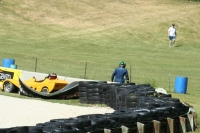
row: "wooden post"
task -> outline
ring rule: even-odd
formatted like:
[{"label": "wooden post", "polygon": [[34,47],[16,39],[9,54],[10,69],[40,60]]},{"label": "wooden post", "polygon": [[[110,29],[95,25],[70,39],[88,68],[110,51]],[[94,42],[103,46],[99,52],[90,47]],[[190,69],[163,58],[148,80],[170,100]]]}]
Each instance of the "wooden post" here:
[{"label": "wooden post", "polygon": [[194,130],[194,122],[193,115],[191,114],[187,114],[188,119],[191,127],[192,133]]},{"label": "wooden post", "polygon": [[139,122],[137,122],[137,125],[138,133],[145,133],[144,124]]},{"label": "wooden post", "polygon": [[195,125],[194,130],[197,128],[198,121],[197,123],[197,113],[192,111],[191,112],[193,116],[194,122],[194,127]]},{"label": "wooden post", "polygon": [[122,132],[123,133],[128,133],[129,128],[124,126],[121,126]]},{"label": "wooden post", "polygon": [[186,118],[182,117],[179,117],[180,123],[181,128],[183,133],[186,133]]},{"label": "wooden post", "polygon": [[161,122],[159,121],[153,120],[154,129],[154,133],[160,133]]},{"label": "wooden post", "polygon": [[174,119],[168,118],[167,117],[168,127],[169,131],[167,132],[171,133],[174,133]]},{"label": "wooden post", "polygon": [[111,133],[111,130],[109,129],[104,129],[104,133]]}]

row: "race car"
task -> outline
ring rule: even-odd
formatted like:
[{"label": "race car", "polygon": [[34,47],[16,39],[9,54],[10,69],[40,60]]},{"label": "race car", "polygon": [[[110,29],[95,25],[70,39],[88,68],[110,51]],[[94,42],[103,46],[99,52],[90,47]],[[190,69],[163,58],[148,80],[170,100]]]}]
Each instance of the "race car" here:
[{"label": "race car", "polygon": [[[23,81],[27,86],[39,92],[47,93],[51,93],[59,90],[63,88],[70,83],[64,80],[60,80],[58,79],[56,74],[55,73],[51,73],[42,80],[38,80],[34,77],[27,80]],[[7,92],[12,93],[19,93],[20,91],[20,85],[19,80],[13,79],[7,79],[3,81],[1,90]]]}]

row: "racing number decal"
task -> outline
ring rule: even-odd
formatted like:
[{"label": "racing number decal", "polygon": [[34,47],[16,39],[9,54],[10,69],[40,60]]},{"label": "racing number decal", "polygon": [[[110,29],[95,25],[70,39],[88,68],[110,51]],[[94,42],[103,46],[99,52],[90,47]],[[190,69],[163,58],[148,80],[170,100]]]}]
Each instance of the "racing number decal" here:
[{"label": "racing number decal", "polygon": [[12,79],[14,75],[14,72],[10,72],[1,70],[0,73],[0,81],[2,81],[6,79]]}]

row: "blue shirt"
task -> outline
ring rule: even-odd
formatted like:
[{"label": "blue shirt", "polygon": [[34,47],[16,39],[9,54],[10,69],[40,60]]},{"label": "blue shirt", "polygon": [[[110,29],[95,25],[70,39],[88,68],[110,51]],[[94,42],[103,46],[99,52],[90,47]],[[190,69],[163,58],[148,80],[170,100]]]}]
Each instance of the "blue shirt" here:
[{"label": "blue shirt", "polygon": [[126,78],[126,80],[129,80],[128,72],[125,68],[121,67],[119,67],[115,69],[111,77],[112,82],[115,76],[115,80],[113,81],[117,82],[124,83],[124,75]]}]

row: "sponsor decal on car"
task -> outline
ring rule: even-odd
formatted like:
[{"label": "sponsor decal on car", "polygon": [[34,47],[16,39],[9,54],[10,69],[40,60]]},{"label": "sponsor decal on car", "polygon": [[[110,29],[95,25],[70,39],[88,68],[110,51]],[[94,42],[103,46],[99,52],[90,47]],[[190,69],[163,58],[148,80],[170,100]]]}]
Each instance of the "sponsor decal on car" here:
[{"label": "sponsor decal on car", "polygon": [[14,75],[14,72],[4,71],[5,70],[0,70],[0,80],[1,82],[6,79],[12,79]]},{"label": "sponsor decal on car", "polygon": [[2,82],[7,79],[14,79],[18,80],[20,76],[21,78],[22,75],[22,71],[21,70],[13,69],[8,68],[0,67],[0,82]]}]

